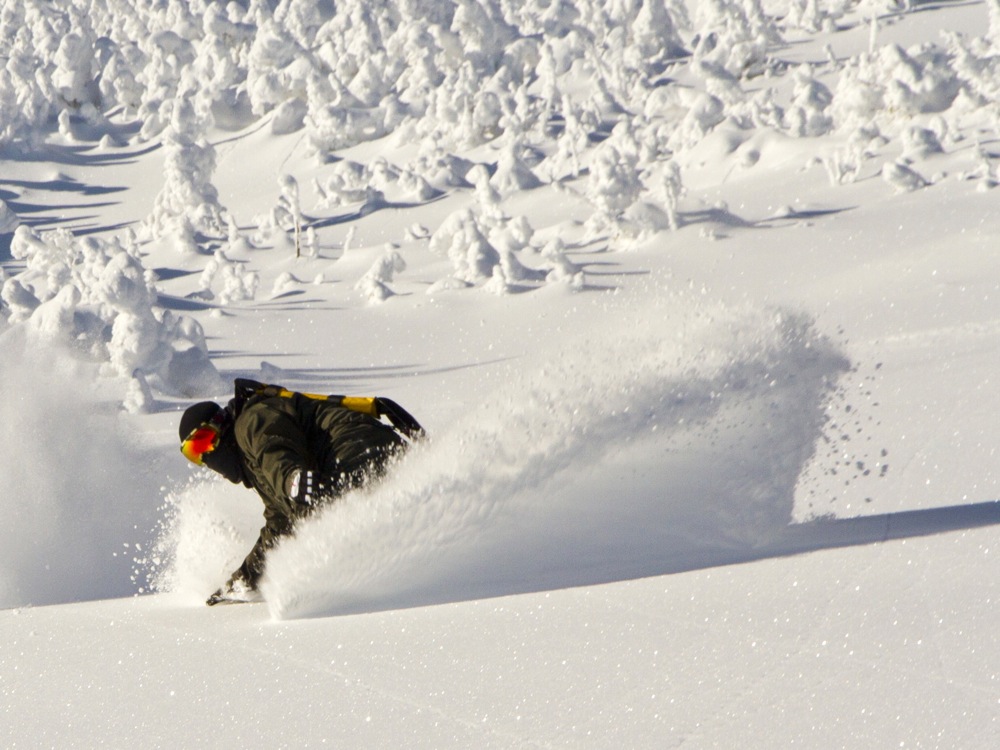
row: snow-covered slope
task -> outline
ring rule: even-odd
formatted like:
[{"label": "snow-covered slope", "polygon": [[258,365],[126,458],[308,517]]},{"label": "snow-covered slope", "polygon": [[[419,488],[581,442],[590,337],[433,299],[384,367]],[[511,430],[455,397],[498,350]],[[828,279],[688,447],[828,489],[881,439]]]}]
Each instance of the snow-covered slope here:
[{"label": "snow-covered slope", "polygon": [[[0,3],[0,433],[7,535],[0,551],[0,689],[5,745],[552,747],[994,747],[1000,739],[996,450],[1000,329],[998,88],[1000,84],[1000,4],[771,0],[358,2],[142,3]],[[178,412],[197,399],[225,400],[240,375],[314,392],[390,395],[413,412],[430,432],[378,487],[343,498],[271,554],[261,604],[208,610],[201,604],[249,549],[262,519],[255,496],[189,467],[176,450]]]},{"label": "snow-covered slope", "polygon": [[1,619],[5,737],[12,746],[113,745],[247,747],[341,746],[354,747],[676,747],[896,747],[989,748],[997,737],[995,602],[988,582],[996,576],[995,528],[977,531],[597,586],[404,610],[290,622],[270,622],[261,604],[204,611],[159,596],[6,612]]}]

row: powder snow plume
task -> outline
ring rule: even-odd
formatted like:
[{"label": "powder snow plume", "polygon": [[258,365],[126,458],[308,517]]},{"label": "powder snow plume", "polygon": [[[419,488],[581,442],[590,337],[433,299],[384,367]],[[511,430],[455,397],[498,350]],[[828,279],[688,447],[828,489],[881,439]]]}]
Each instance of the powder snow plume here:
[{"label": "powder snow plume", "polygon": [[827,396],[848,363],[830,344],[817,336],[808,320],[777,311],[689,310],[656,304],[605,331],[593,331],[532,367],[512,367],[508,384],[467,415],[410,452],[380,486],[341,499],[272,553],[262,589],[275,618],[356,612],[485,597],[658,574],[712,561],[712,555],[758,544],[791,521],[796,483],[821,433]]},{"label": "powder snow plume", "polygon": [[171,594],[185,604],[201,605],[212,591],[219,587],[249,551],[263,522],[260,501],[243,487],[234,485],[213,474],[206,472],[191,477],[187,484],[170,492],[165,501],[165,517],[161,520],[160,535],[145,562],[145,577],[152,589]]},{"label": "powder snow plume", "polygon": [[3,492],[0,496],[0,510],[5,522],[5,540],[0,549],[0,608],[58,603],[132,595],[136,588],[132,577],[134,556],[143,554],[143,543],[150,534],[160,502],[158,471],[135,471],[135,466],[156,466],[156,457],[136,445],[115,399],[103,403],[95,395],[89,366],[60,351],[27,340],[17,329],[2,336],[4,356],[0,363],[0,382],[4,382],[4,398],[0,400],[0,453],[3,457]]}]

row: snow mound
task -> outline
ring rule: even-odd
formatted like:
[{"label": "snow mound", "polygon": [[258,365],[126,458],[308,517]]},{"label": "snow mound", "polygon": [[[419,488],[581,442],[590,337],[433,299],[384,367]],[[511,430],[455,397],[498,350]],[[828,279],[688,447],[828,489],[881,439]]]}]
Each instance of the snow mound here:
[{"label": "snow mound", "polygon": [[395,608],[645,576],[711,563],[714,558],[764,542],[791,522],[796,482],[822,430],[827,395],[847,364],[834,348],[815,334],[809,321],[777,311],[685,310],[660,305],[600,335],[596,331],[542,363],[536,371],[521,367],[468,417],[412,450],[381,486],[340,500],[272,553],[263,589],[274,617],[283,618]]},{"label": "snow mound", "polygon": [[139,377],[153,380],[161,392],[190,396],[218,392],[222,381],[210,359],[201,325],[196,320],[157,307],[156,275],[144,268],[134,236],[108,240],[95,237],[76,237],[65,229],[36,233],[30,226],[20,225],[14,233],[10,248],[12,257],[26,265],[23,272],[2,282],[0,298],[9,310],[8,323],[25,323],[35,342],[86,359],[108,363],[110,373],[123,378]]}]

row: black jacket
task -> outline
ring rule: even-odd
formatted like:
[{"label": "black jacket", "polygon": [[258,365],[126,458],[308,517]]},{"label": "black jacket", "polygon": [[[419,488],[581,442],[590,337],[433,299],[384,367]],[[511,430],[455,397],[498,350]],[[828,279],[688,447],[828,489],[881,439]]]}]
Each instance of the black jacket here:
[{"label": "black jacket", "polygon": [[[291,396],[259,396],[250,399],[240,408],[233,425],[207,463],[235,482],[240,481],[256,490],[264,504],[265,525],[255,546],[233,577],[240,577],[254,588],[264,568],[264,555],[280,537],[290,532],[296,519],[309,510],[295,503],[289,496],[290,478],[296,470],[312,470],[326,486],[327,501],[381,473],[387,460],[405,446],[405,441],[390,427],[372,417],[328,402],[295,394]],[[228,471],[211,464],[228,464]]]}]

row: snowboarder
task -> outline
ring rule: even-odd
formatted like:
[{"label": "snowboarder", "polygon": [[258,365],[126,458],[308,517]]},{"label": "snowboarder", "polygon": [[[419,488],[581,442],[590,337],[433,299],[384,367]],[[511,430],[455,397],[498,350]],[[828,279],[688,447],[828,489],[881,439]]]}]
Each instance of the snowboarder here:
[{"label": "snowboarder", "polygon": [[[254,547],[228,581],[207,600],[207,605],[256,599],[257,584],[263,572],[267,552],[282,537],[290,533],[295,523],[323,504],[382,475],[390,459],[409,445],[402,435],[415,440],[424,434],[420,425],[394,401],[382,398],[357,398],[296,393],[274,385],[265,385],[252,380],[236,379],[236,396],[224,407],[212,401],[199,402],[185,410],[179,425],[182,453],[193,462],[218,472],[230,481],[254,489],[263,501],[265,524]],[[386,416],[393,426],[382,423],[380,416]]]}]

